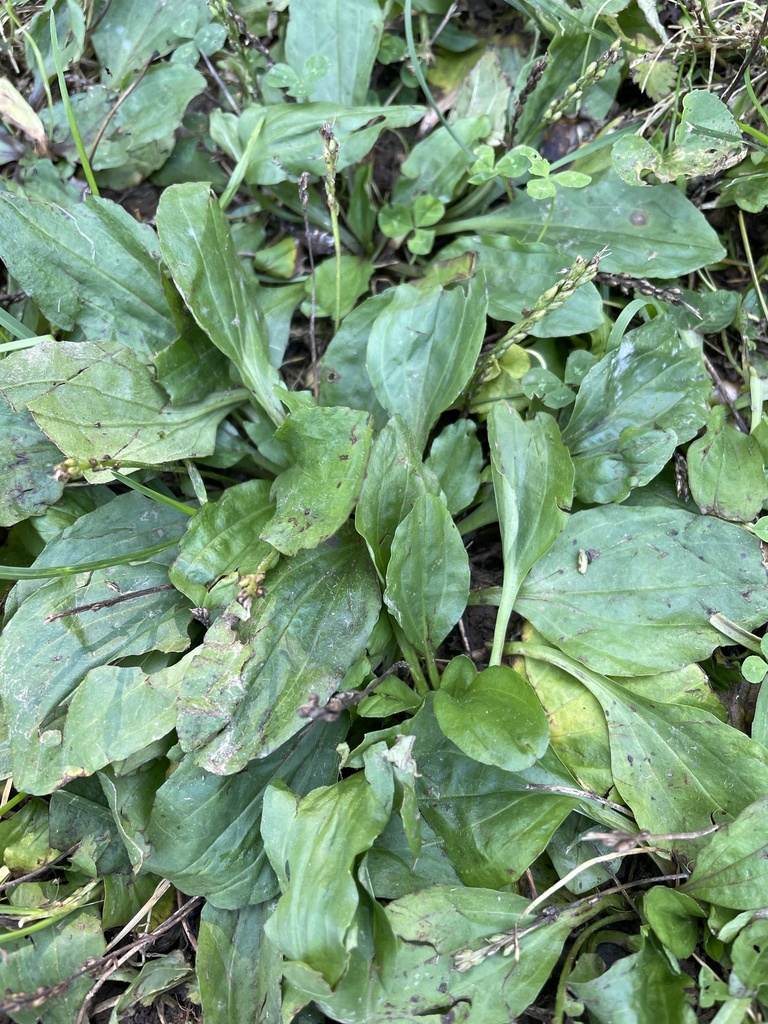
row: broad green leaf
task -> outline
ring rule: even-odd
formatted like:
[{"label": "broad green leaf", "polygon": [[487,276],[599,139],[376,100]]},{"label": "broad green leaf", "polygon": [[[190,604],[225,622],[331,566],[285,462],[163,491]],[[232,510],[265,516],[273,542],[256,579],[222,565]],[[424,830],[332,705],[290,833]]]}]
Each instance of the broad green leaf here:
[{"label": "broad green leaf", "polygon": [[329,62],[329,72],[308,87],[308,98],[313,101],[325,101],[349,107],[365,104],[370,78],[383,30],[382,10],[377,0],[292,0],[290,7],[290,18],[285,36],[285,58],[297,73],[301,73],[308,59],[316,55],[323,55]]},{"label": "broad green leaf", "polygon": [[[731,820],[751,802],[764,793],[768,784],[768,750],[705,711],[678,704],[668,704],[641,696],[637,688],[631,691],[604,676],[599,676],[553,650],[530,646],[527,653],[565,669],[587,687],[602,705],[609,733],[613,781],[640,828],[659,834],[687,832],[708,828],[715,821]],[[696,843],[690,840],[665,840],[663,845],[690,854]]]},{"label": "broad green leaf", "polygon": [[394,899],[439,884],[461,886],[461,881],[442,851],[438,837],[424,820],[420,819],[421,843],[418,858],[414,863],[413,853],[407,840],[401,819],[394,815],[365,858],[365,867],[377,899]]},{"label": "broad green leaf", "polygon": [[[610,762],[610,751],[607,728],[601,706],[593,695],[566,671],[546,662],[531,658],[521,659],[514,665],[530,681],[544,709],[549,723],[551,747],[561,761],[585,789],[603,795],[607,794],[613,784]],[[530,626],[525,626],[523,635],[525,640],[541,641]]]},{"label": "broad green leaf", "polygon": [[694,899],[677,890],[657,885],[650,889],[643,897],[643,913],[651,927],[662,943],[680,960],[690,957],[697,945],[699,934],[698,919],[707,917],[705,913]]},{"label": "broad green leaf", "polygon": [[768,491],[761,450],[755,438],[743,433],[734,426],[725,422],[725,407],[716,405],[710,414],[705,434],[690,445],[687,454],[688,480],[691,494],[704,515],[713,512],[720,518],[748,523],[758,515],[768,497]]},{"label": "broad green leaf", "polygon": [[286,444],[295,458],[295,463],[275,480],[273,487],[276,509],[273,518],[262,527],[260,538],[286,555],[295,555],[299,550],[315,547],[334,535],[350,516],[361,488],[371,448],[373,429],[372,418],[359,411],[338,407],[327,408],[291,402],[289,415],[275,433],[276,439]]},{"label": "broad green leaf", "polygon": [[278,953],[264,933],[264,924],[273,908],[268,904],[247,907],[237,911],[219,909],[209,902],[202,909],[195,960],[202,1010],[207,1024],[229,1024],[248,1021],[279,1019],[281,995],[280,990],[281,965]]},{"label": "broad green leaf", "polygon": [[512,772],[530,767],[543,755],[549,743],[549,728],[546,716],[531,684],[507,666],[495,666],[482,671],[465,691],[453,694],[443,685],[434,698],[435,715],[442,731],[457,747],[474,760]]},{"label": "broad green leaf", "polygon": [[[608,731],[602,709],[596,698],[568,672],[551,664],[534,659],[526,659],[525,672],[546,712],[550,728],[550,742],[558,757],[584,788],[600,794],[607,794],[613,783],[611,770]],[[723,706],[713,692],[703,671],[695,663],[673,673],[624,680],[626,687],[652,700],[684,705],[703,710],[723,720]],[[524,631],[524,639],[540,643],[540,639],[528,626]]]},{"label": "broad green leaf", "polygon": [[[26,352],[13,353],[6,361],[14,367],[15,383],[8,396],[16,402],[16,387],[26,385],[38,394],[26,403],[39,426],[66,455],[79,459],[110,457],[130,462],[153,464],[208,455],[214,450],[217,425],[224,416],[244,400],[243,390],[219,392],[191,405],[172,407],[165,393],[154,381],[152,370],[128,349],[110,342],[44,342],[35,348],[33,357],[25,358]],[[65,348],[74,349],[72,361],[61,370],[62,352]],[[99,479],[111,479],[108,470]]]},{"label": "broad green leaf", "polygon": [[[705,900],[722,907],[738,910],[758,910],[768,903],[768,841],[766,830],[768,819],[768,797],[761,795],[741,812],[732,822],[726,824],[708,840],[696,859],[694,870],[683,891],[698,900]],[[741,771],[749,770],[743,763]]]},{"label": "broad green leaf", "polygon": [[[371,966],[352,957],[349,970],[333,991],[317,976],[304,972],[304,978],[315,982],[315,1002],[329,1018],[357,1024],[390,1024],[415,1018],[426,1024],[439,1024],[448,1017],[457,1024],[474,1022],[509,1021],[515,1019],[534,1001],[556,963],[568,934],[587,920],[593,911],[583,908],[562,911],[552,922],[527,930],[528,919],[520,921],[518,955],[478,956],[476,964],[461,972],[457,969],[463,958],[487,946],[489,936],[507,933],[512,941],[516,925],[529,902],[514,893],[444,884],[432,886],[387,904],[386,921],[397,939],[391,964],[377,961]],[[297,972],[288,964],[286,974],[293,980]]]},{"label": "broad green leaf", "polygon": [[[478,270],[485,275],[488,291],[488,314],[499,321],[515,322],[523,318],[522,307],[531,307],[542,294],[558,282],[558,275],[564,269],[565,259],[552,245],[537,242],[523,243],[513,237],[490,235],[464,236],[452,242],[439,253],[442,259],[470,251],[476,254]],[[603,321],[602,301],[595,285],[589,282],[580,287],[562,306],[543,317],[530,331],[531,336],[541,338],[570,336],[595,330]]]},{"label": "broad green leaf", "polygon": [[[568,934],[589,918],[592,912],[583,908],[563,911],[556,920],[528,931],[526,926],[531,919],[519,920],[528,902],[516,894],[479,888],[462,888],[445,884],[433,886],[388,904],[386,917],[397,939],[396,954],[390,973],[371,971],[371,980],[365,987],[362,1014],[350,997],[344,1002],[344,979],[331,999],[317,999],[318,1006],[339,1019],[368,1024],[384,1024],[416,1017],[427,1024],[440,1024],[447,1014],[456,1023],[516,1020],[536,998],[556,963]],[[520,920],[518,955],[478,956],[476,964],[460,972],[457,967],[468,962],[473,951],[487,949],[489,936],[508,934],[511,942]]]},{"label": "broad green leaf", "polygon": [[732,994],[742,998],[756,995],[763,1002],[768,984],[768,923],[764,920],[753,920],[738,935],[732,946],[732,972],[729,982],[729,988]]},{"label": "broad green leaf", "polygon": [[359,297],[368,291],[368,283],[374,271],[373,265],[361,257],[350,254],[342,253],[338,266],[335,256],[316,265],[314,276],[314,286],[311,278],[304,283],[306,297],[301,307],[302,311],[308,318],[311,314],[314,300],[314,314],[319,317],[336,316],[337,274],[340,278],[339,303],[339,318],[345,318],[354,307]]},{"label": "broad green leaf", "polygon": [[589,259],[606,246],[610,251],[601,261],[601,270],[611,273],[625,273],[634,276],[666,279],[681,276],[722,259],[725,253],[716,233],[699,210],[672,184],[643,188],[624,184],[612,170],[593,177],[591,184],[580,190],[559,190],[550,214],[550,204],[537,201],[523,194],[497,211],[453,223],[450,230],[512,235],[522,242],[536,241],[547,224],[543,240],[571,258],[578,255]]},{"label": "broad green leaf", "polygon": [[567,521],[563,508],[570,508],[573,492],[573,465],[554,418],[542,413],[527,423],[513,407],[504,402],[496,402],[492,407],[488,422],[488,431],[493,485],[501,532],[504,563],[504,578],[491,658],[492,664],[500,665],[501,651],[510,617],[522,581],[531,568],[551,546]]},{"label": "broad green leaf", "polygon": [[465,509],[474,499],[480,487],[483,461],[482,447],[477,437],[477,427],[472,419],[460,419],[446,426],[432,443],[429,456],[425,461],[425,467],[435,473],[445,495],[447,507],[454,516]]},{"label": "broad green leaf", "polygon": [[91,774],[112,763],[126,760],[152,743],[171,733],[175,726],[177,713],[176,704],[181,672],[175,667],[151,673],[140,667],[104,666],[92,669],[76,689],[69,705],[62,743],[63,753],[70,771]]},{"label": "broad green leaf", "polygon": [[390,415],[401,414],[411,429],[422,451],[430,430],[441,412],[450,407],[468,381],[478,357],[484,334],[487,303],[482,279],[474,278],[467,285],[457,284],[449,288],[435,283],[429,287],[415,288],[407,284],[398,286],[396,294],[374,321],[368,342],[366,365],[376,396]]},{"label": "broad green leaf", "polygon": [[[67,745],[62,734],[66,721],[67,699],[91,669],[119,657],[142,654],[150,650],[183,651],[188,644],[187,627],[190,615],[167,582],[167,553],[136,567],[122,563],[152,535],[165,537],[183,529],[182,514],[132,492],[81,518],[55,542],[48,544],[39,562],[52,557],[54,564],[66,563],[68,550],[75,559],[81,546],[92,553],[95,544],[104,556],[115,555],[114,568],[59,578],[40,584],[18,585],[25,596],[0,637],[0,690],[9,731],[14,778],[29,792],[47,793],[73,775],[86,774],[82,765],[69,763]],[[116,595],[137,595],[115,602]],[[49,619],[64,611],[67,615]]]},{"label": "broad green leaf", "polygon": [[189,654],[179,697],[177,731],[183,748],[194,753],[195,763],[218,774],[229,775],[241,770],[252,758],[264,758],[304,727],[306,721],[298,716],[299,708],[314,698],[322,705],[339,688],[347,671],[360,658],[380,612],[380,595],[375,573],[360,538],[345,529],[329,542],[280,563],[264,581],[265,596],[255,598],[250,619],[239,623],[233,607],[230,615],[216,620],[206,636],[204,644]]},{"label": "broad green leaf", "polygon": [[383,309],[387,307],[396,294],[397,288],[392,288],[367,299],[346,317],[324,353],[320,368],[320,403],[324,406],[341,406],[367,411],[374,417],[376,427],[380,430],[384,428],[388,419],[387,412],[378,401],[365,364],[365,356],[369,334],[374,323]]},{"label": "broad green leaf", "polygon": [[386,577],[385,602],[401,626],[408,640],[421,651],[433,655],[464,611],[469,593],[470,574],[467,554],[461,537],[443,501],[432,493],[426,493],[417,497],[411,510],[395,530]]},{"label": "broad green leaf", "polygon": [[[98,136],[99,142],[92,163],[100,187],[116,190],[128,188],[137,184],[161,167],[169,157],[175,144],[175,133],[191,100],[205,90],[205,78],[193,68],[179,63],[154,65],[127,87],[135,85],[109,121],[105,131],[102,127],[121,95],[112,88],[97,85],[72,97],[71,103],[75,119],[86,149],[90,150]],[[74,162],[78,156],[63,102],[54,106],[54,138],[62,153]],[[163,96],[163,103],[157,103],[158,94]]]},{"label": "broad green leaf", "polygon": [[269,343],[265,325],[253,297],[249,295],[245,276],[235,249],[229,224],[209,186],[203,182],[170,186],[163,192],[157,214],[157,224],[161,251],[176,285],[195,319],[215,344],[236,366],[246,386],[275,423],[281,423],[284,417],[282,407],[272,388],[278,383],[278,375],[269,362]]},{"label": "broad green leaf", "polygon": [[274,507],[269,497],[270,483],[264,480],[251,480],[227,488],[217,502],[207,502],[193,518],[179,546],[179,552],[170,569],[170,578],[174,586],[198,605],[203,605],[210,583],[236,569],[242,575],[255,572],[271,551],[270,546],[257,540]]},{"label": "broad green leaf", "polygon": [[621,502],[633,488],[647,484],[670,459],[676,446],[694,436],[706,420],[711,383],[704,367],[698,345],[692,346],[682,340],[671,317],[659,317],[624,336],[618,349],[609,353],[588,372],[581,383],[571,418],[563,432],[563,438],[574,460],[577,496],[585,502]]},{"label": "broad green leaf", "polygon": [[199,29],[210,21],[210,12],[204,0],[175,0],[171,4],[164,0],[151,0],[144,2],[137,8],[133,0],[113,0],[98,21],[92,39],[102,70],[102,80],[114,83],[118,89],[122,87],[128,73],[139,70],[155,50],[162,58],[184,41],[193,39]]},{"label": "broad green leaf", "polygon": [[437,722],[430,697],[423,708],[402,730],[415,737],[413,753],[418,769],[419,809],[424,819],[438,836],[445,854],[465,885],[503,889],[522,874],[545,848],[552,835],[573,808],[579,805],[578,799],[555,792],[531,789],[528,782],[574,787],[575,781],[564,772],[558,779],[538,765],[524,774],[508,772],[494,766],[485,765],[467,756],[445,737]]},{"label": "broad green leaf", "polygon": [[32,516],[40,516],[61,497],[65,484],[53,477],[53,469],[64,457],[42,432],[26,409],[14,411],[7,402],[0,400],[0,526],[6,527]]},{"label": "broad green leaf", "polygon": [[[392,202],[403,207],[417,209],[418,197],[427,196],[442,203],[449,203],[453,198],[457,186],[472,161],[467,152],[458,145],[444,126],[438,126],[415,145],[404,162],[392,193]],[[485,115],[463,118],[452,123],[451,130],[470,151],[479,141],[487,136],[491,126],[490,121]],[[415,218],[415,226],[430,226],[428,222]]]},{"label": "broad green leaf", "polygon": [[718,175],[744,158],[748,149],[743,145],[740,128],[728,107],[718,96],[706,89],[688,91],[683,98],[682,111],[672,144],[668,152],[662,155],[641,137],[629,134],[619,139],[612,148],[612,157],[615,169],[624,181],[632,185],[647,185],[643,178],[649,170],[662,182],[674,181],[681,177],[689,178]]},{"label": "broad green leaf", "polygon": [[652,675],[705,659],[716,647],[728,642],[708,621],[717,612],[746,629],[752,629],[768,620],[768,589],[759,540],[739,526],[670,508],[605,506],[575,513],[550,549],[534,566],[521,588],[514,608],[550,641],[594,670],[615,675]]},{"label": "broad green leaf", "polygon": [[439,496],[441,487],[433,472],[424,465],[412,434],[402,417],[394,415],[374,441],[371,455],[355,513],[355,527],[366,542],[381,579],[385,579],[395,530],[410,511],[419,495],[430,493]]},{"label": "broad green leaf", "polygon": [[361,161],[371,149],[382,132],[408,126],[421,119],[424,112],[421,106],[356,106],[347,110],[335,103],[316,102],[303,104],[275,104],[267,107],[247,106],[239,117],[214,111],[210,120],[210,135],[235,161],[244,156],[249,141],[260,124],[258,143],[248,157],[245,179],[249,184],[272,185],[287,181],[295,182],[304,171],[322,177],[326,172],[318,130],[326,123],[332,124],[334,136],[339,144],[337,171]]},{"label": "broad green leaf", "polygon": [[147,357],[173,340],[176,334],[161,285],[157,259],[157,242],[153,232],[113,202],[90,196],[81,204],[66,210],[49,202],[24,198],[8,192],[0,192],[0,256],[19,285],[32,297],[50,323],[65,331],[79,328],[88,339],[108,338]]},{"label": "broad green leaf", "polygon": [[360,895],[353,871],[356,858],[369,848],[388,822],[391,813],[394,785],[385,763],[381,761],[364,773],[360,772],[332,786],[317,789],[299,800],[283,783],[274,783],[265,794],[262,833],[267,854],[280,882],[282,895],[274,913],[265,926],[266,933],[287,959],[299,961],[320,973],[331,986],[335,985],[344,972],[356,929],[352,927],[358,911]]},{"label": "broad green leaf", "polygon": [[[5,993],[29,994],[44,986],[54,987],[69,981],[87,960],[99,957],[104,953],[105,943],[98,914],[88,910],[79,910],[31,935],[2,944],[4,955],[0,961],[0,989]],[[42,1005],[14,1011],[12,1018],[20,1024],[36,1024],[43,1019],[48,1024],[71,1024],[76,1018],[85,997],[94,983],[89,975],[81,975],[62,987],[53,997],[45,1000]]]},{"label": "broad green leaf", "polygon": [[150,850],[142,868],[168,878],[183,891],[192,895],[204,895],[213,906],[231,910],[269,899],[277,893],[277,883],[259,839],[264,791],[277,778],[302,795],[336,780],[338,763],[335,747],[341,740],[348,724],[343,719],[340,724],[316,724],[304,735],[294,738],[268,757],[250,762],[236,776],[224,777],[201,770],[189,756],[185,758],[157,791],[145,831]]},{"label": "broad green leaf", "polygon": [[590,981],[569,983],[569,988],[589,1010],[590,1018],[599,1024],[614,1024],[619,1021],[631,1021],[635,1024],[695,1024],[696,1018],[686,992],[691,981],[683,971],[672,972],[667,956],[646,941],[641,951],[618,960],[601,976]]}]

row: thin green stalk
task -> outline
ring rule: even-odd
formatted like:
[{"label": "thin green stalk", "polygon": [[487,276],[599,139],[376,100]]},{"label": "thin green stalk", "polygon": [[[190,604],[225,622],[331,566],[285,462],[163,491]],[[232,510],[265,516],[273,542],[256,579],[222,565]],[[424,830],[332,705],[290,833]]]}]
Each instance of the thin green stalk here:
[{"label": "thin green stalk", "polygon": [[541,242],[545,235],[551,223],[555,207],[555,194],[551,197],[548,215],[536,240],[537,244]]},{"label": "thin green stalk", "polygon": [[402,629],[396,620],[392,619],[393,632],[405,660],[407,661],[417,694],[423,699],[429,694],[431,688],[421,669],[417,652],[407,639]]},{"label": "thin green stalk", "polygon": [[28,794],[20,792],[0,806],[0,817],[4,816],[7,813],[14,807],[27,798]]},{"label": "thin green stalk", "polygon": [[229,183],[219,199],[219,204],[222,211],[227,209],[243,181],[254,152],[263,126],[263,117],[256,125],[252,132],[244,151],[238,160],[230,177]]},{"label": "thin green stalk", "polygon": [[35,332],[28,328],[18,319],[0,307],[0,327],[4,328],[10,334],[19,340],[36,339]]},{"label": "thin green stalk", "polygon": [[69,125],[86,179],[91,192],[95,196],[100,196],[99,190],[94,178],[89,159],[73,112],[65,79],[59,48],[54,15],[52,10],[50,16],[50,30],[52,54],[63,103]]},{"label": "thin green stalk", "polygon": [[34,56],[36,68],[46,96],[49,122],[48,137],[52,136],[54,128],[53,111],[53,98],[45,68],[45,64],[40,50],[31,34],[27,31],[15,15],[10,0],[6,0],[4,7],[12,26],[20,31],[24,39],[26,45],[28,45]]},{"label": "thin green stalk", "polygon": [[157,554],[177,544],[182,537],[179,535],[163,542],[119,557],[114,555],[104,558],[63,566],[49,566],[40,568],[12,566],[0,566],[0,579],[11,580],[31,580],[56,578],[109,568],[119,565],[134,565],[149,561]]},{"label": "thin green stalk", "polygon": [[412,0],[405,0],[404,11],[404,23],[406,43],[414,74],[430,106],[439,119],[442,125],[456,144],[465,152],[472,161],[476,159],[475,155],[456,134],[448,123],[433,97],[420,65],[413,35],[412,16]]},{"label": "thin green stalk", "polygon": [[746,228],[743,211],[739,209],[738,220],[741,238],[750,272],[751,279],[761,308],[764,319],[768,320],[768,307],[760,285],[760,280],[756,269]]},{"label": "thin green stalk", "polygon": [[164,504],[181,512],[190,516],[194,516],[198,510],[188,505],[150,488],[142,484],[130,477],[124,475],[113,469],[112,474],[116,480],[132,489],[137,491],[154,500]]}]

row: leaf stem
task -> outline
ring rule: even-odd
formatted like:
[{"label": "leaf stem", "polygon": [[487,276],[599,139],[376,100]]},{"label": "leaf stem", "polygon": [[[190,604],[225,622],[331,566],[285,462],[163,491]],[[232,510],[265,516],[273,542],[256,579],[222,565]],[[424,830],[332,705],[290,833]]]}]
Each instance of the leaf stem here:
[{"label": "leaf stem", "polygon": [[55,19],[53,9],[49,17],[52,54],[62,99],[68,122],[90,191],[95,197],[100,195],[83,141],[72,109],[59,50]]}]

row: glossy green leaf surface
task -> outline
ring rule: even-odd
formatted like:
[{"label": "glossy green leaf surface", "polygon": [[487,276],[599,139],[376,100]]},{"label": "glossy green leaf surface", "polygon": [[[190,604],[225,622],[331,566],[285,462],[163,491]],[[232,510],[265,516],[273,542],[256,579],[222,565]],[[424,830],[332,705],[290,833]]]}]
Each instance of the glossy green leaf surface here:
[{"label": "glossy green leaf surface", "polygon": [[486,303],[482,281],[476,277],[468,285],[445,288],[438,284],[423,291],[403,284],[374,322],[368,342],[366,364],[371,383],[380,403],[391,415],[401,414],[423,450],[428,433],[440,413],[449,407],[467,383],[479,353],[485,321]]},{"label": "glossy green leaf surface", "polygon": [[316,725],[306,734],[289,741],[278,751],[263,759],[251,762],[238,775],[223,777],[201,769],[187,756],[157,791],[146,828],[149,852],[144,862],[144,869],[167,876],[186,893],[204,895],[214,906],[229,910],[263,902],[276,894],[277,885],[260,840],[259,831],[265,790],[277,778],[301,795],[320,785],[329,785],[336,779],[338,761],[334,747],[341,733],[337,726]]},{"label": "glossy green leaf surface", "polygon": [[573,494],[573,464],[560,436],[556,422],[548,415],[541,414],[528,423],[507,403],[497,401],[492,408],[488,423],[492,479],[502,538],[504,573],[499,617],[494,638],[493,660],[497,663],[509,619],[520,585],[530,569],[550,547],[565,525],[567,517],[563,509],[570,507]]},{"label": "glossy green leaf surface", "polygon": [[396,529],[392,542],[391,555],[386,575],[385,601],[399,623],[409,641],[423,651],[435,651],[465,609],[469,591],[469,568],[467,556],[461,537],[445,505],[439,497],[426,493],[416,498],[412,509]]},{"label": "glossy green leaf surface", "polygon": [[435,715],[442,731],[457,747],[474,760],[513,772],[530,767],[545,751],[549,743],[549,729],[546,717],[534,690],[526,680],[507,667],[497,665],[480,673],[463,692],[451,692],[444,686],[435,694],[434,703]]},{"label": "glossy green leaf surface", "polygon": [[299,800],[284,786],[272,786],[265,797],[262,831],[266,851],[280,882],[283,893],[274,914],[266,925],[267,934],[287,959],[299,961],[317,971],[333,986],[339,979],[347,964],[349,942],[354,936],[353,922],[359,906],[360,895],[352,872],[355,858],[372,844],[390,817],[393,783],[383,764],[370,769],[370,781],[362,772],[331,787],[320,788]]},{"label": "glossy green leaf surface", "polygon": [[562,434],[573,458],[576,475],[576,495],[584,501],[595,502],[623,501],[632,488],[648,483],[669,460],[676,446],[694,436],[706,421],[707,401],[711,386],[697,345],[687,344],[678,334],[671,319],[661,317],[625,335],[618,348],[591,368],[583,379],[570,419]]},{"label": "glossy green leaf surface", "polygon": [[424,465],[412,434],[402,417],[394,415],[374,441],[370,459],[355,513],[355,527],[364,538],[382,580],[384,580],[396,529],[412,509],[417,498],[424,494],[440,495],[440,483],[433,472]]},{"label": "glossy green leaf surface", "polygon": [[360,106],[346,109],[334,103],[313,102],[297,105],[274,105],[265,109],[254,106],[246,107],[240,116],[215,112],[211,119],[211,135],[231,157],[238,159],[245,154],[249,140],[256,130],[258,144],[248,156],[245,179],[251,184],[271,185],[284,181],[296,181],[304,171],[322,176],[325,172],[321,141],[317,133],[324,123],[332,124],[334,135],[339,143],[338,171],[365,158],[384,129],[392,130],[412,124],[424,114],[421,107],[392,105],[387,108],[372,106]]},{"label": "glossy green leaf surface", "polygon": [[[580,255],[589,259],[607,245],[610,251],[601,262],[601,269],[611,273],[624,273],[640,277],[676,277],[721,259],[725,253],[715,231],[690,201],[671,184],[644,189],[625,184],[611,171],[606,171],[583,189],[559,191],[554,200],[554,210],[546,231],[546,242],[570,258]],[[520,194],[514,204],[501,211],[460,222],[462,229],[483,233],[513,234],[522,242],[535,242],[548,219],[549,205]]]},{"label": "glossy green leaf surface", "polygon": [[272,514],[274,507],[270,499],[270,485],[266,480],[253,480],[228,488],[217,502],[207,502],[193,518],[179,546],[179,552],[170,569],[170,579],[178,589],[198,605],[204,602],[208,586],[218,578],[236,569],[241,575],[255,572],[271,551],[270,546],[256,540]]},{"label": "glossy green leaf surface", "polygon": [[[440,251],[440,258],[446,258],[470,251],[476,254],[478,270],[486,276],[489,302],[488,311],[490,316],[502,321],[515,322],[521,319],[523,307],[531,306],[541,294],[556,283],[564,264],[564,256],[552,246],[542,243],[522,243],[511,237],[500,235],[475,235],[459,239]],[[593,330],[599,326],[602,317],[600,300],[595,286],[590,283],[583,286],[559,309],[555,309],[534,326],[531,333],[534,337],[543,338]]]},{"label": "glossy green leaf surface", "polygon": [[230,229],[216,198],[205,184],[192,183],[172,187],[163,193],[157,216],[161,252],[177,286],[196,320],[212,341],[237,367],[244,383],[273,421],[279,424],[285,416],[272,388],[279,382],[276,372],[269,364],[268,336],[253,296],[249,297],[245,277],[238,261]]},{"label": "glossy green leaf surface", "polygon": [[261,539],[286,555],[295,555],[299,550],[315,547],[335,534],[348,519],[359,494],[370,453],[373,429],[370,417],[350,409],[296,405],[275,435],[276,439],[286,444],[295,458],[295,463],[278,477],[273,486],[276,509],[274,516],[262,528]]},{"label": "glossy green leaf surface", "polygon": [[685,892],[698,899],[710,900],[721,906],[739,910],[751,910],[763,905],[768,884],[768,874],[764,867],[766,856],[765,820],[768,813],[768,798],[761,796],[748,806],[731,822],[725,825],[709,839],[697,858],[694,870],[685,888]]},{"label": "glossy green leaf surface", "polygon": [[299,73],[308,59],[320,53],[330,62],[327,73],[312,84],[309,91],[309,100],[324,101],[349,106],[365,102],[370,77],[383,29],[382,12],[377,0],[299,0],[291,6],[285,46],[287,62]]},{"label": "glossy green leaf surface", "polygon": [[280,1011],[279,963],[264,932],[264,924],[271,910],[269,903],[244,908],[238,912],[219,909],[208,902],[202,912],[196,960],[197,975],[203,1012],[209,1024],[227,1024],[234,1020],[256,1019],[258,1013],[269,1015]]}]

